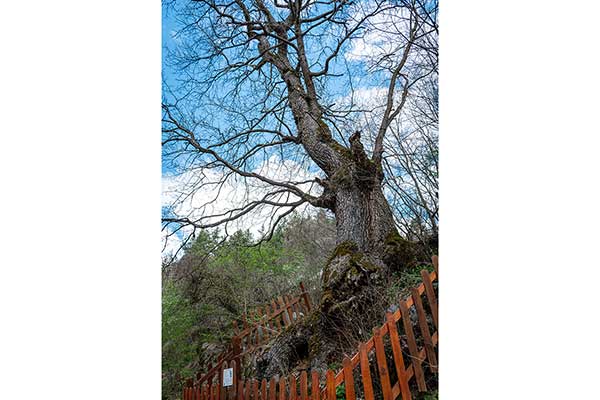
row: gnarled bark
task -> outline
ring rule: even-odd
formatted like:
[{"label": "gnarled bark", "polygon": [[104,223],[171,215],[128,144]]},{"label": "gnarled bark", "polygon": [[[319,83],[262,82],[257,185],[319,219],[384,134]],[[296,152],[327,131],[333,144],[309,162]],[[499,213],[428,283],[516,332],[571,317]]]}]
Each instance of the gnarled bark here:
[{"label": "gnarled bark", "polygon": [[281,333],[257,362],[258,372],[262,378],[286,373],[301,361],[309,361],[311,369],[324,370],[330,362],[337,360],[344,350],[353,349],[359,339],[368,335],[373,326],[380,324],[384,317],[386,304],[382,304],[381,292],[391,272],[418,260],[425,260],[427,256],[420,246],[400,238],[395,228],[391,211],[382,191],[380,170],[366,156],[360,144],[360,134],[354,134],[352,140],[352,147],[346,163],[326,181],[327,189],[331,191],[336,218],[338,245],[323,269],[322,280],[322,296],[317,308],[305,319]]},{"label": "gnarled bark", "polygon": [[[200,24],[201,50],[198,55],[194,45],[186,62],[200,62],[201,67],[216,68],[215,74],[206,77],[206,89],[223,79],[223,88],[237,87],[247,81],[259,80],[269,96],[276,95],[293,117],[294,125],[288,123],[288,114],[266,101],[256,109],[257,118],[240,117],[240,126],[225,130],[215,126],[199,135],[195,127],[187,127],[171,114],[171,109],[179,107],[163,105],[166,143],[174,145],[177,154],[187,148],[194,149],[194,158],[206,160],[210,167],[270,185],[274,189],[261,199],[249,201],[243,206],[212,221],[206,215],[196,219],[164,217],[165,223],[190,225],[197,229],[206,229],[241,218],[260,205],[289,208],[277,218],[271,229],[286,215],[305,203],[331,210],[336,216],[338,246],[322,272],[322,297],[314,312],[302,322],[283,332],[272,344],[258,365],[263,377],[286,371],[302,358],[309,359],[313,368],[323,367],[339,351],[350,345],[384,317],[380,293],[390,272],[413,262],[421,256],[419,248],[398,236],[391,210],[382,190],[384,138],[390,124],[401,112],[412,84],[434,71],[424,71],[412,65],[416,72],[409,73],[406,66],[414,42],[431,30],[430,7],[404,2],[397,4],[378,3],[365,8],[366,15],[344,19],[352,10],[353,2],[274,2],[236,0],[222,4],[209,0],[197,0],[190,5],[190,28],[194,33]],[[320,81],[335,72],[329,68],[349,41],[362,34],[367,20],[383,13],[393,15],[395,9],[409,14],[407,29],[402,35],[398,54],[387,54],[381,58],[381,68],[390,72],[386,106],[369,156],[362,145],[359,131],[349,137],[350,147],[334,139],[328,122],[334,110],[320,103],[324,97],[317,92]],[[307,155],[321,170],[326,178],[313,179],[324,188],[320,196],[301,190],[301,184],[290,180],[282,182],[249,169],[256,153],[270,155],[272,149],[282,149],[288,145]],[[323,24],[345,28],[329,41],[315,42],[315,37],[329,35],[329,29],[316,28]],[[221,135],[214,143],[207,139],[215,130]],[[323,52],[305,51],[310,45],[314,48],[323,47]],[[224,95],[220,100],[225,107],[232,99]],[[287,129],[274,128],[267,121],[277,122]],[[225,76],[238,76],[236,83],[225,80]],[[402,86],[399,102],[393,93]],[[245,94],[250,95],[255,86],[246,86]],[[210,95],[206,103],[213,104]]]}]

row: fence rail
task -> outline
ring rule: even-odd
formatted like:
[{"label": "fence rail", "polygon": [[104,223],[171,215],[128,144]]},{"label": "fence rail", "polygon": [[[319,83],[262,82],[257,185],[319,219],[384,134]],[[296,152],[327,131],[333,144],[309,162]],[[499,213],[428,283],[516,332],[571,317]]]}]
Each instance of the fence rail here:
[{"label": "fence rail", "polygon": [[311,308],[310,300],[303,284],[304,283],[300,283],[301,292],[297,296],[287,295],[280,296],[264,306],[256,308],[254,312],[242,317],[243,329],[240,329],[236,321],[234,321],[234,329],[236,333],[236,337],[239,338],[242,351],[266,343],[283,329],[310,312]]},{"label": "fence rail", "polygon": [[[336,400],[338,396],[338,389],[343,386],[345,400],[355,400],[359,398],[367,400],[381,399],[386,400],[411,400],[411,386],[416,386],[417,391],[422,392],[428,391],[427,383],[425,378],[426,374],[436,374],[438,366],[436,352],[438,341],[438,302],[433,283],[438,280],[438,259],[435,255],[432,259],[434,272],[421,271],[422,282],[416,287],[411,289],[411,295],[399,302],[397,311],[386,313],[386,323],[373,329],[373,335],[367,342],[359,344],[357,352],[351,357],[344,357],[341,370],[336,373],[332,369],[327,370],[324,379],[315,371],[311,372],[310,377],[306,371],[302,371],[298,377],[292,374],[288,377],[272,378],[268,381],[234,379],[232,387],[223,387],[223,374],[219,373],[218,382],[211,381],[184,388],[182,400]],[[221,370],[230,367],[237,371],[240,366],[235,360],[222,363]],[[234,377],[239,376],[234,371]]]}]

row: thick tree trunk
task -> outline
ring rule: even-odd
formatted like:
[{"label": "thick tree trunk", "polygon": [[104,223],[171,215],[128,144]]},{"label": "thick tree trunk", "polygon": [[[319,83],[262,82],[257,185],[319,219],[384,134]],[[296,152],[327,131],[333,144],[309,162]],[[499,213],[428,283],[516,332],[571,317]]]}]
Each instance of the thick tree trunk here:
[{"label": "thick tree trunk", "polygon": [[353,242],[360,251],[376,255],[381,253],[385,239],[390,233],[395,232],[395,226],[390,208],[379,185],[377,187],[364,191],[357,187],[340,189],[336,194],[336,204],[335,208],[337,237],[337,245],[346,242]]},{"label": "thick tree trunk", "polygon": [[311,315],[282,333],[272,343],[270,349],[257,360],[257,368],[260,376],[267,377],[287,372],[301,361],[309,361],[312,368],[323,368],[341,352],[351,347],[375,325],[380,324],[384,316],[381,292],[391,271],[400,268],[414,258],[412,247],[398,236],[391,211],[382,189],[383,172],[380,157],[368,158],[360,139],[360,131],[349,137],[350,148],[343,146],[334,140],[329,128],[323,119],[322,108],[319,104],[307,63],[302,63],[303,72],[302,77],[287,58],[287,44],[281,41],[278,52],[271,52],[267,38],[260,38],[259,47],[264,59],[278,69],[287,87],[289,104],[298,132],[297,137],[307,153],[326,175],[326,179],[320,182],[324,187],[324,194],[318,198],[310,200],[313,205],[327,208],[335,212],[337,228],[337,247],[322,271],[322,297],[318,306]]},{"label": "thick tree trunk", "polygon": [[328,363],[338,359],[343,352],[354,349],[358,341],[369,336],[371,328],[382,323],[387,305],[382,294],[391,271],[400,269],[410,263],[426,257],[415,245],[399,237],[396,231],[392,213],[381,186],[381,171],[366,156],[359,139],[360,135],[356,134],[351,138],[352,148],[347,163],[336,171],[325,183],[332,199],[331,207],[335,213],[337,229],[337,247],[322,271],[322,297],[317,307],[311,315],[282,333],[257,361],[258,374],[263,378],[286,373],[301,361],[308,362],[313,369],[321,370],[326,368]]}]

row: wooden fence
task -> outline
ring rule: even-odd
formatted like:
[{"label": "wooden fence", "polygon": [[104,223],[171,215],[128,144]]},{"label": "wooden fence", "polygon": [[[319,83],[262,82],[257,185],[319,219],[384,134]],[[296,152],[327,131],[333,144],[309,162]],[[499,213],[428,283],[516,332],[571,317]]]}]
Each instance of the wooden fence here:
[{"label": "wooden fence", "polygon": [[260,346],[267,343],[283,329],[309,313],[311,309],[310,299],[302,281],[298,295],[284,295],[274,299],[269,303],[257,308],[242,316],[240,323],[233,321],[235,335],[227,349],[218,356],[215,364],[209,364],[206,372],[196,374],[196,379],[189,379],[186,383],[186,387],[199,386],[213,382],[229,363],[237,364],[235,371],[235,379],[240,379],[239,368],[243,357]]},{"label": "wooden fence", "polygon": [[[397,310],[386,314],[386,321],[382,326],[374,328],[372,337],[365,343],[360,343],[357,352],[351,357],[343,358],[342,368],[336,373],[328,369],[323,380],[318,373],[313,371],[309,377],[307,372],[303,371],[297,376],[272,378],[268,381],[234,379],[238,374],[234,373],[233,386],[223,388],[223,374],[219,373],[218,382],[209,382],[184,388],[182,400],[335,400],[340,397],[350,400],[362,399],[369,400],[379,399],[392,400],[399,398],[403,400],[411,399],[411,385],[421,392],[428,391],[425,377],[437,374],[438,316],[438,304],[433,283],[438,279],[438,258],[433,256],[434,272],[421,271],[422,282],[415,288],[411,289],[411,296],[400,301]],[[237,362],[222,363],[222,368],[233,367],[235,372],[240,366]],[[418,335],[414,335],[416,325]],[[427,302],[422,299],[423,294]]]},{"label": "wooden fence", "polygon": [[306,290],[302,282],[300,284],[301,291],[297,296],[289,295],[280,296],[269,303],[261,307],[257,307],[254,311],[242,317],[242,328],[239,327],[236,321],[233,322],[236,335],[234,339],[239,339],[242,351],[246,351],[262,344],[268,343],[272,337],[276,335],[283,329],[309,313],[311,309],[310,299]]}]

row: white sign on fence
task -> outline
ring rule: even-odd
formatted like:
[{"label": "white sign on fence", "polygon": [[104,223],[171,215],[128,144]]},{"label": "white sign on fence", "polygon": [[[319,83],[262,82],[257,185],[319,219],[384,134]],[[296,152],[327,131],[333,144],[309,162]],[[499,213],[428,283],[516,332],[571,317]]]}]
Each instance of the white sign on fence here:
[{"label": "white sign on fence", "polygon": [[233,386],[233,368],[228,368],[223,370],[223,387]]}]

